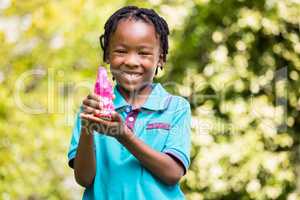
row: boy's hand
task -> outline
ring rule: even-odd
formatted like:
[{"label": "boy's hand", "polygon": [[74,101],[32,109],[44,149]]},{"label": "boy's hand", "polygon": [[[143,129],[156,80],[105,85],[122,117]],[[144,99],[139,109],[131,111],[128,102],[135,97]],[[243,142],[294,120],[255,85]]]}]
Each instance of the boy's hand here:
[{"label": "boy's hand", "polygon": [[[95,94],[90,94],[83,100],[82,104],[84,113],[91,114],[99,114],[103,108],[103,101],[101,101],[101,97]],[[113,100],[115,98],[114,94],[113,96]]]},{"label": "boy's hand", "polygon": [[[86,96],[82,102],[82,105],[83,109],[82,113],[87,114],[93,114],[101,111],[102,107],[101,101],[100,97],[94,94],[89,94],[87,97]],[[92,126],[93,128],[93,123],[89,120],[82,118],[81,121],[81,125],[83,129],[84,127],[86,133],[91,134],[93,131]]]},{"label": "boy's hand", "polygon": [[125,136],[128,136],[133,133],[130,130],[122,121],[121,117],[117,112],[113,112],[112,115],[112,121],[109,121],[103,120],[100,118],[94,116],[93,114],[81,113],[80,116],[82,120],[87,120],[90,122],[89,129],[91,130],[95,130],[100,133],[110,136],[114,137],[117,139],[121,138]]},{"label": "boy's hand", "polygon": [[101,100],[101,97],[97,95],[93,94],[90,94],[83,100],[82,104],[83,108],[83,113],[90,114],[95,114],[100,112],[103,108],[103,104]]}]

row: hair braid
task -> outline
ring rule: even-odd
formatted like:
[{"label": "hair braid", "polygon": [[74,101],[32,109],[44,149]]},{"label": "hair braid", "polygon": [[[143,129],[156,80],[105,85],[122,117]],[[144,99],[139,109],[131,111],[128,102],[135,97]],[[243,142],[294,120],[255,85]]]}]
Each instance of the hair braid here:
[{"label": "hair braid", "polygon": [[162,57],[163,61],[166,62],[168,51],[169,46],[168,45],[168,40],[169,30],[167,22],[161,17],[152,9],[143,8],[139,8],[135,6],[127,6],[118,10],[112,15],[109,18],[105,24],[104,29],[104,34],[100,36],[100,44],[103,51],[103,59],[104,63],[107,60],[109,40],[112,34],[115,31],[118,24],[121,19],[127,19],[132,18],[136,20],[142,20],[147,23],[151,23],[154,25],[156,33],[159,35]]}]

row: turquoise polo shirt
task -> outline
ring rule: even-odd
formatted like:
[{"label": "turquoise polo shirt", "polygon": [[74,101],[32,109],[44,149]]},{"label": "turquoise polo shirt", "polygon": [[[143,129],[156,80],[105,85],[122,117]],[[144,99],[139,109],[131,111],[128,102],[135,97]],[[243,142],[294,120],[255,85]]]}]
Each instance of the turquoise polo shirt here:
[{"label": "turquoise polo shirt", "polygon": [[[166,153],[181,164],[186,172],[190,164],[190,134],[191,114],[190,105],[187,100],[181,97],[169,94],[159,83],[152,84],[151,93],[142,107],[138,108],[134,108],[128,104],[121,94],[119,93],[118,86],[114,86],[114,93],[116,97],[114,101],[115,110],[119,113],[126,124],[133,132],[137,137],[156,151]],[[94,131],[94,148],[96,160],[96,173],[93,184],[84,190],[83,200],[130,200],[134,199],[141,200],[152,200],[156,199],[163,200],[180,200],[185,199],[178,183],[173,185],[167,185],[140,164],[140,162],[121,144],[113,137],[103,135]],[[68,154],[69,166],[73,168],[73,159],[75,158],[80,136],[81,123],[79,114],[82,109],[80,109],[76,118]]]}]

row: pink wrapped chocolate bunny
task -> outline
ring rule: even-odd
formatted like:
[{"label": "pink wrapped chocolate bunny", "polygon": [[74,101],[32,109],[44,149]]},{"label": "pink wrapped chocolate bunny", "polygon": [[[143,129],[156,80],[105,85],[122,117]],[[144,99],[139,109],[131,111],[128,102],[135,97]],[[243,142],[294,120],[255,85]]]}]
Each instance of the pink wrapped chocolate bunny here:
[{"label": "pink wrapped chocolate bunny", "polygon": [[111,121],[112,117],[111,114],[114,110],[113,99],[114,94],[113,93],[113,88],[111,83],[109,82],[107,72],[105,68],[100,66],[98,69],[97,78],[94,87],[94,93],[101,97],[101,100],[103,104],[102,107],[103,109],[100,114],[95,114],[95,116],[99,117],[99,118]]}]

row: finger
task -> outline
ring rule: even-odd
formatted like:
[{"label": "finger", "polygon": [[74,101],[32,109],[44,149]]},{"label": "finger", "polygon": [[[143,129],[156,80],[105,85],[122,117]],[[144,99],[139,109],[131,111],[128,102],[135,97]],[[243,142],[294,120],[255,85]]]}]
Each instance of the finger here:
[{"label": "finger", "polygon": [[111,115],[112,115],[112,121],[117,122],[122,122],[122,119],[118,112],[113,111]]},{"label": "finger", "polygon": [[95,115],[82,113],[81,112],[80,117],[83,119],[85,119],[93,122],[102,124],[107,125],[107,122],[106,121],[94,116]]},{"label": "finger", "polygon": [[89,106],[84,105],[82,106],[83,108],[83,112],[88,114],[92,114],[96,112],[95,110],[97,110]]},{"label": "finger", "polygon": [[97,116],[98,118],[98,114],[99,116],[101,114],[101,110],[95,109],[94,110],[93,114]]},{"label": "finger", "polygon": [[115,126],[119,126],[121,124],[118,122],[114,121],[110,121],[104,120],[100,118],[90,114],[81,113],[80,116],[83,120],[84,119],[97,123],[101,124],[105,126],[111,127]]},{"label": "finger", "polygon": [[101,100],[97,103],[100,105],[97,105],[101,108],[99,109],[103,109],[104,105],[104,104]]},{"label": "finger", "polygon": [[101,114],[101,110],[100,109],[96,109],[89,106],[83,105],[82,104],[83,110],[83,112],[87,114],[92,114],[97,115]]},{"label": "finger", "polygon": [[94,103],[92,104],[96,104],[98,107],[96,108],[103,109],[104,105],[103,101],[102,101],[100,96],[98,96],[94,95],[93,99],[90,100]]},{"label": "finger", "polygon": [[84,113],[80,113],[80,117],[83,119],[90,121],[94,121],[95,120],[91,120],[93,115],[91,114]]},{"label": "finger", "polygon": [[95,109],[99,109],[101,110],[103,106],[103,103],[99,103],[99,101],[91,100],[93,99],[87,99],[87,98],[83,100],[82,104],[86,106],[93,107]]},{"label": "finger", "polygon": [[96,101],[100,101],[101,97],[99,95],[95,94],[90,94],[86,97],[89,99],[95,100]]},{"label": "finger", "polygon": [[92,115],[88,114],[81,113],[83,114],[80,114],[81,119],[86,120],[87,120],[92,124],[90,128],[97,131],[98,132],[100,132],[104,134],[109,134],[109,131],[114,127],[118,126],[120,124],[116,122],[111,122],[103,120]]}]

